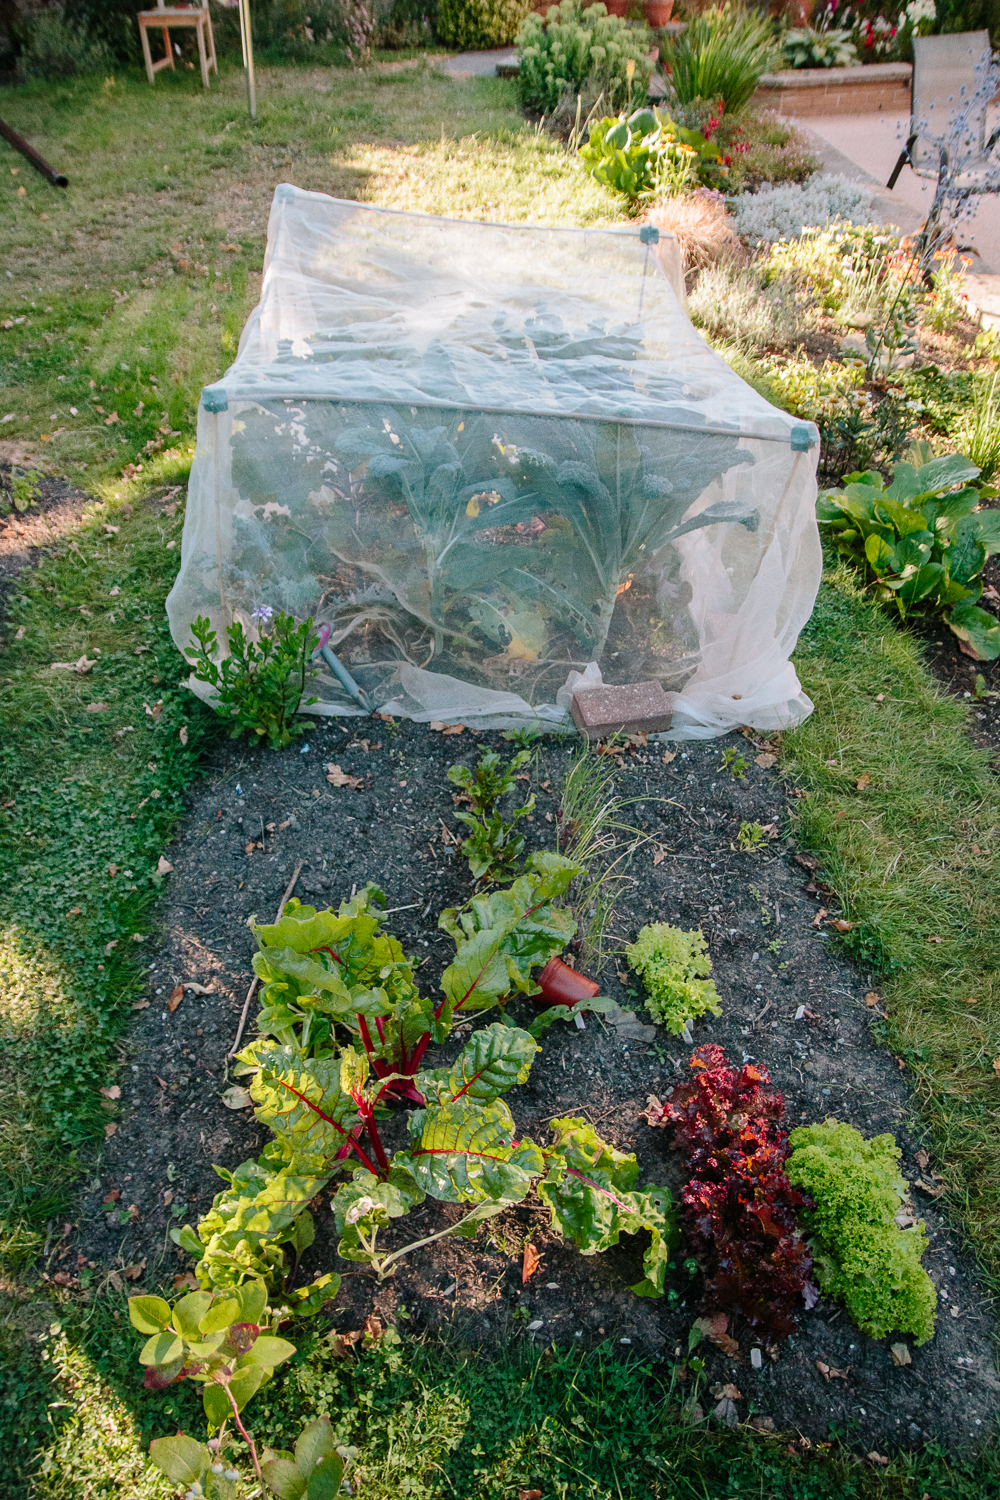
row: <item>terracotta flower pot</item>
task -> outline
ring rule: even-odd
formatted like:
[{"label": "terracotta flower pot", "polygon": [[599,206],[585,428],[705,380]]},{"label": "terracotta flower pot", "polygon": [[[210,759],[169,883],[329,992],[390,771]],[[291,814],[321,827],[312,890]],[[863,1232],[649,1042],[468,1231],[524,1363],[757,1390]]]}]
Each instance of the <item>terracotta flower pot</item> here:
[{"label": "terracotta flower pot", "polygon": [[644,0],[644,5],[646,20],[650,27],[654,29],[663,27],[670,21],[673,7],[673,0]]},{"label": "terracotta flower pot", "polygon": [[571,1006],[582,1000],[590,999],[598,994],[600,987],[597,982],[578,972],[557,957],[550,960],[542,970],[538,980],[542,996],[550,1005],[559,1004]]},{"label": "terracotta flower pot", "polygon": [[622,18],[625,18],[629,6],[630,0],[604,0],[608,14]]}]

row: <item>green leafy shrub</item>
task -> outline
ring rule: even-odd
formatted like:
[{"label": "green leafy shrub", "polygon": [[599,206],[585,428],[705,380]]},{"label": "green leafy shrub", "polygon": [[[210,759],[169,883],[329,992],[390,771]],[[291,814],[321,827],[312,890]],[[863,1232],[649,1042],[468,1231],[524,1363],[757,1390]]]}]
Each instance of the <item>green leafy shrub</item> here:
[{"label": "green leafy shrub", "polygon": [[59,10],[45,10],[31,17],[20,30],[20,49],[17,62],[18,76],[23,79],[52,78],[104,70],[112,61],[112,52],[103,42],[90,36],[84,27],[69,21]]},{"label": "green leafy shrub", "polygon": [[664,922],[643,926],[635,941],[625,949],[628,963],[642,979],[647,993],[647,1007],[654,1019],[672,1034],[682,1034],[690,1020],[705,1012],[721,1015],[721,1003],[713,981],[708,977],[712,971],[706,941],[700,930],[686,932]]},{"label": "green leafy shrub", "polygon": [[850,39],[851,33],[845,29],[816,30],[810,27],[789,29],[782,38],[782,59],[786,66],[793,69],[804,68],[827,68],[851,66],[859,62],[856,47]]},{"label": "green leafy shrub", "polygon": [[670,70],[671,82],[677,98],[683,105],[698,100],[722,100],[726,114],[737,115],[747,106],[763,75],[777,55],[770,24],[767,20],[732,3],[708,10],[690,20],[683,35],[665,41],[661,47],[661,56]]},{"label": "green leafy shrub", "polygon": [[513,42],[530,7],[530,0],[439,0],[435,25],[438,38],[447,46],[460,51],[483,50],[505,46]]},{"label": "green leafy shrub", "polygon": [[982,593],[981,575],[988,557],[1000,550],[1000,510],[979,510],[983,489],[973,484],[980,472],[976,465],[954,453],[916,468],[904,462],[897,465],[892,484],[886,489],[882,476],[873,471],[847,476],[845,489],[821,491],[817,509],[818,521],[841,556],[848,560],[867,581],[868,589],[883,602],[894,604],[903,618],[941,615],[948,627],[984,661],[1000,657],[1000,622],[976,604]]},{"label": "green leafy shrub", "polygon": [[588,142],[578,150],[595,180],[626,197],[633,203],[678,195],[697,182],[707,185],[724,178],[726,170],[718,151],[701,131],[678,126],[660,111],[644,107],[629,116],[607,117],[592,123]]},{"label": "green leafy shrub", "polygon": [[218,639],[208,618],[199,616],[191,627],[196,642],[186,653],[194,668],[194,679],[211,684],[217,695],[212,707],[230,722],[229,735],[233,738],[250,731],[276,749],[286,747],[305,727],[295,721],[312,670],[310,659],[319,639],[312,627],[312,619],[298,626],[293,616],[264,607],[254,614],[272,627],[272,635],[262,635],[257,643],[248,638],[239,622],[227,628],[229,653],[219,664],[214,660]]},{"label": "green leafy shrub", "polygon": [[842,1300],[859,1329],[877,1339],[897,1330],[912,1333],[918,1345],[933,1336],[937,1298],[933,1284],[920,1262],[928,1242],[922,1221],[902,1230],[896,1219],[908,1196],[908,1185],[897,1170],[901,1151],[890,1134],[867,1140],[852,1126],[829,1117],[824,1123],[796,1128],[789,1136],[792,1152],[787,1165],[788,1180],[811,1195],[816,1207],[804,1211],[805,1222],[812,1233],[811,1247],[816,1278],[823,1293]]},{"label": "green leafy shrub", "polygon": [[533,12],[526,16],[518,32],[517,43],[520,53],[519,93],[523,107],[546,115],[554,111],[564,93],[578,94],[589,80],[589,89],[603,94],[605,104],[612,109],[645,102],[648,81],[654,66],[647,56],[650,34],[643,28],[629,28],[621,18],[609,15],[600,0],[584,9],[579,0],[561,0],[560,4],[551,6],[544,18]]}]

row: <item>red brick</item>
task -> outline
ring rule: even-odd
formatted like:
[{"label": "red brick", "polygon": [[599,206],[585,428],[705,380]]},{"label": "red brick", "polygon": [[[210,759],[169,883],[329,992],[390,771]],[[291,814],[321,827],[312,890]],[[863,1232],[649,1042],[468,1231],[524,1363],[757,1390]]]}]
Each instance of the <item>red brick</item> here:
[{"label": "red brick", "polygon": [[575,693],[572,704],[572,714],[579,731],[591,742],[622,731],[656,733],[669,729],[672,717],[670,703],[659,680],[615,686],[604,685]]}]

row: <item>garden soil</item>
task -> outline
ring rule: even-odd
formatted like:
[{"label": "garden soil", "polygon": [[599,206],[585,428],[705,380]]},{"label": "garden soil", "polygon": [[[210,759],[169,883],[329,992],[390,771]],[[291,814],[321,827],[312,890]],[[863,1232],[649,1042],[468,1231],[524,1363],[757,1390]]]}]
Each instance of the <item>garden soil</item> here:
[{"label": "garden soil", "polygon": [[[474,1241],[446,1239],[409,1255],[381,1287],[366,1267],[339,1261],[327,1194],[316,1211],[317,1239],[302,1261],[301,1278],[337,1269],[343,1286],[321,1315],[332,1336],[356,1334],[370,1317],[477,1346],[603,1344],[667,1367],[693,1421],[749,1421],[807,1447],[836,1431],[869,1454],[926,1443],[969,1444],[992,1431],[1000,1406],[992,1312],[970,1257],[938,1200],[946,1165],[926,1156],[901,1065],[879,1041],[885,1023],[873,983],[837,950],[835,897],[823,887],[813,860],[787,837],[786,798],[766,740],[738,735],[700,745],[633,745],[608,764],[643,841],[629,860],[607,938],[611,951],[599,974],[602,990],[623,1008],[616,1025],[591,1014],[582,1030],[559,1022],[548,1032],[527,1084],[507,1096],[520,1131],[544,1142],[554,1116],[582,1115],[617,1148],[638,1154],[643,1182],[682,1187],[682,1165],[667,1132],[645,1124],[646,1103],[689,1075],[690,1045],[651,1026],[619,951],[647,921],[705,930],[724,1013],[694,1025],[694,1044],[720,1043],[732,1062],[762,1062],[785,1095],[788,1126],[833,1115],[869,1134],[894,1134],[931,1244],[924,1260],[940,1298],[937,1333],[922,1349],[901,1336],[872,1341],[827,1299],[800,1317],[798,1334],[770,1352],[737,1317],[730,1322],[731,1353],[702,1341],[706,1370],[697,1388],[687,1360],[689,1331],[699,1312],[697,1288],[678,1253],[669,1297],[639,1300],[627,1288],[641,1277],[642,1236],[586,1259],[554,1235],[536,1198],[483,1225]],[[122,1053],[120,1116],[67,1236],[50,1254],[48,1270],[69,1284],[91,1262],[95,1287],[150,1288],[189,1272],[192,1261],[169,1240],[170,1227],[198,1220],[221,1185],[212,1163],[232,1169],[268,1139],[249,1109],[228,1109],[222,1097],[234,1081],[227,1063],[251,980],[249,915],[271,920],[299,860],[296,895],[319,906],[334,905],[371,880],[386,892],[387,922],[419,967],[419,983],[433,991],[454,945],[436,926],[438,912],[471,893],[446,767],[474,760],[481,742],[512,752],[499,735],[452,734],[375,717],[341,724],[324,720],[283,754],[220,747],[192,796],[187,821],[166,855],[171,862],[159,948],[149,942],[147,983]],[[538,795],[528,837],[532,847],[554,847],[559,790],[578,741],[541,740],[524,789]],[[433,1233],[458,1217],[458,1207],[429,1203],[379,1236],[384,1249]],[[737,834],[745,821],[768,829],[760,852],[739,852]],[[406,1143],[403,1111],[385,1129],[387,1149]],[[728,746],[748,761],[742,780],[720,765]],[[328,762],[361,780],[359,788],[329,784]],[[528,1023],[535,1003],[520,998],[507,1008],[515,1022]],[[531,1242],[539,1268],[524,1282],[524,1246]],[[469,1033],[461,1029],[434,1060],[450,1059]],[[897,1365],[890,1346],[906,1344],[913,1362]]]}]

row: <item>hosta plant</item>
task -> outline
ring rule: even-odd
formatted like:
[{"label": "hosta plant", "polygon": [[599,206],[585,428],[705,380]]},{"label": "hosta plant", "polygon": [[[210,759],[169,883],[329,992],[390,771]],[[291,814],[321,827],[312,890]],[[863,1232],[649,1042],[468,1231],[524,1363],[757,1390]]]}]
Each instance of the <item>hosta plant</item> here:
[{"label": "hosta plant", "polygon": [[783,60],[789,68],[823,68],[846,67],[858,63],[857,50],[850,38],[850,31],[836,29],[818,30],[808,27],[789,29],[782,39]]},{"label": "hosta plant", "polygon": [[[368,1262],[381,1279],[424,1238],[387,1254],[377,1243],[381,1229],[428,1198],[469,1206],[463,1218],[439,1233],[471,1235],[482,1220],[521,1200],[537,1185],[555,1228],[587,1254],[615,1245],[621,1232],[651,1231],[639,1295],[660,1295],[676,1227],[669,1192],[657,1187],[637,1190],[637,1161],[602,1142],[582,1119],[555,1120],[551,1144],[519,1138],[504,1096],[513,1085],[525,1082],[539,1048],[535,1033],[581,1008],[551,1007],[527,1031],[500,1021],[475,1032],[452,1063],[438,1068],[423,1065],[428,1046],[445,1042],[458,1015],[502,1006],[511,992],[537,993],[532,973],[563,949],[576,930],[571,914],[554,904],[582,867],[559,855],[536,852],[513,885],[443,913],[439,925],[456,940],[456,958],[441,977],[441,999],[422,995],[398,942],[380,931],[380,892],[371,886],[333,913],[290,902],[279,922],[254,928],[260,947],[253,964],[264,985],[259,1038],[238,1056],[258,1118],[274,1135],[259,1159],[241,1165],[196,1231],[186,1226],[175,1238],[198,1257],[197,1276],[205,1288],[238,1285],[247,1277],[262,1276],[287,1303],[288,1251],[312,1240],[307,1204],[335,1178],[339,1179],[332,1201],[341,1257]],[[419,1106],[409,1118],[409,1146],[389,1155],[378,1123],[398,1098]],[[311,1305],[323,1289],[315,1282],[300,1294]],[[594,999],[586,1008],[607,1008],[608,1002]]]},{"label": "hosta plant", "polygon": [[715,986],[710,978],[711,966],[704,937],[700,930],[687,932],[665,923],[643,926],[634,942],[626,948],[626,958],[631,968],[642,978],[647,994],[647,1007],[651,1015],[670,1033],[679,1034],[684,1032],[690,1020],[706,1012],[715,1015],[721,1014],[721,1003]]},{"label": "hosta plant", "polygon": [[149,1458],[171,1482],[186,1485],[185,1500],[235,1500],[241,1474],[225,1456],[230,1422],[246,1442],[261,1491],[284,1500],[332,1500],[342,1492],[346,1462],[354,1452],[335,1445],[332,1426],[325,1416],[310,1422],[299,1436],[293,1452],[259,1451],[239,1415],[254,1394],[272,1378],[273,1370],[296,1352],[293,1344],[264,1330],[275,1327],[281,1314],[268,1305],[268,1290],[263,1281],[254,1278],[219,1295],[208,1291],[191,1292],[172,1305],[158,1296],[140,1295],[129,1299],[129,1317],[135,1329],[148,1336],[139,1356],[147,1389],[163,1390],[185,1378],[203,1385],[203,1404],[210,1436],[204,1444],[182,1433],[152,1441]]},{"label": "hosta plant", "polygon": [[967,459],[953,453],[914,468],[910,463],[898,463],[890,487],[876,471],[848,475],[843,489],[822,491],[817,506],[818,522],[839,553],[861,573],[874,597],[895,607],[902,618],[940,616],[974,656],[987,661],[1000,657],[1000,626],[995,616],[977,606],[982,593],[981,574],[988,558],[1000,549],[1000,511],[980,509],[984,487],[974,484],[981,471]]},{"label": "hosta plant", "polygon": [[579,148],[579,153],[596,181],[636,203],[679,194],[696,184],[716,185],[726,176],[726,168],[717,147],[699,130],[686,128],[675,123],[662,111],[644,107],[627,116],[605,117],[590,126],[589,140]]},{"label": "hosta plant", "polygon": [[790,1185],[785,1169],[789,1139],[781,1127],[784,1110],[783,1094],[771,1087],[768,1070],[749,1063],[738,1069],[729,1065],[721,1047],[709,1045],[696,1049],[689,1062],[695,1074],[693,1081],[676,1086],[664,1104],[652,1099],[646,1116],[651,1125],[674,1128],[673,1147],[684,1152],[690,1177],[681,1194],[686,1242],[704,1277],[706,1311],[740,1311],[752,1327],[781,1338],[795,1332],[797,1310],[814,1305],[818,1292],[809,1279],[812,1259],[796,1225],[796,1211],[811,1201]]}]

